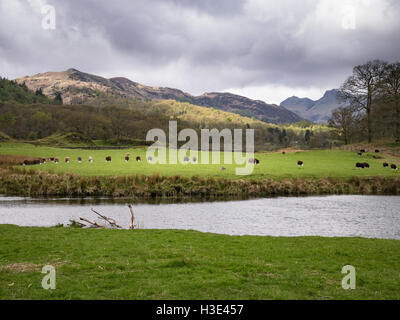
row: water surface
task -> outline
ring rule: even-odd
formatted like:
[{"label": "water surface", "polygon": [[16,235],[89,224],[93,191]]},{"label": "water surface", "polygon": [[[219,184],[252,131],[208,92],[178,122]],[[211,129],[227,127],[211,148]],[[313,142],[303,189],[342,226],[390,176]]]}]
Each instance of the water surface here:
[{"label": "water surface", "polygon": [[[240,201],[163,204],[134,204],[134,210],[137,224],[139,228],[152,229],[179,229],[235,235],[305,236],[326,236],[383,238],[400,239],[400,196],[361,196],[346,196],[271,198]],[[124,200],[116,201],[111,201],[104,199],[89,200],[55,199],[46,200],[14,197],[0,197],[0,224],[13,224],[23,226],[53,226],[60,223],[67,225],[70,219],[78,220],[83,217],[95,220],[97,216],[91,212],[91,208],[113,218],[120,224],[127,227],[130,222],[130,214]]]}]

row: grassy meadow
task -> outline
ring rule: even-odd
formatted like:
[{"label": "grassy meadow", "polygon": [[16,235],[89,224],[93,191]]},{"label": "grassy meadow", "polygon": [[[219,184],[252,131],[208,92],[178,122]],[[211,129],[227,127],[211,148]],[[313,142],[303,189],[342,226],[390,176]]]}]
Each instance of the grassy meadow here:
[{"label": "grassy meadow", "polygon": [[[335,149],[329,150],[294,151],[283,154],[279,152],[259,152],[254,156],[260,160],[260,165],[255,166],[253,173],[248,176],[238,176],[235,172],[236,165],[230,164],[224,164],[225,170],[221,170],[222,165],[193,163],[173,165],[169,164],[151,164],[146,161],[146,148],[140,148],[121,150],[94,150],[68,149],[40,146],[24,143],[0,142],[0,155],[14,155],[36,157],[57,157],[61,160],[59,164],[49,163],[42,165],[29,166],[29,169],[59,173],[71,173],[82,176],[123,176],[139,174],[144,175],[158,174],[162,176],[173,176],[178,175],[186,177],[195,176],[232,179],[265,179],[270,178],[274,179],[291,178],[322,178],[327,177],[345,179],[353,177],[400,177],[399,171],[383,168],[382,163],[386,161],[399,165],[399,159],[383,154],[379,155],[383,159],[374,159],[375,153],[367,153],[360,157],[355,152]],[[355,169],[355,162],[367,162],[371,165],[371,169]],[[209,157],[211,163],[212,152],[199,152],[198,159]],[[132,157],[126,164],[124,157],[128,151]],[[297,165],[298,160],[304,161],[304,167],[300,169]],[[105,162],[106,156],[112,156],[112,163]],[[70,157],[71,161],[68,165],[64,161],[64,157]],[[139,164],[135,160],[136,156],[140,156],[142,160]],[[77,161],[78,155],[83,158],[82,164]],[[93,164],[87,161],[89,156],[93,157]],[[225,158],[222,152],[219,157]]]},{"label": "grassy meadow", "polygon": [[[209,234],[192,231],[162,230],[107,230],[64,228],[32,228],[0,225],[0,299],[400,299],[400,241],[356,238],[331,238],[309,237],[286,238],[282,237],[233,236]],[[344,275],[340,272],[345,265],[355,266],[357,275],[355,290],[343,290],[340,284]],[[56,269],[56,290],[44,290],[41,286],[43,265],[53,265]]]}]

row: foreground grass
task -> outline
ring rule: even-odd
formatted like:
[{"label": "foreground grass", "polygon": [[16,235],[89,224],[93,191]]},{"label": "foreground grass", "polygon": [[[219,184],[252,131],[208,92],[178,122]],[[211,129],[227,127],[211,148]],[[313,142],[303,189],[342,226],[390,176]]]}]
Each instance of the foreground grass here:
[{"label": "foreground grass", "polygon": [[[318,150],[288,153],[284,155],[280,153],[257,153],[256,157],[261,161],[260,165],[256,166],[253,173],[248,176],[237,176],[235,171],[236,165],[224,165],[227,170],[221,171],[221,165],[189,164],[168,165],[150,164],[146,162],[146,150],[142,148],[123,150],[74,150],[50,147],[37,146],[21,143],[0,143],[0,155],[21,155],[35,157],[57,157],[61,160],[59,164],[50,163],[40,166],[31,166],[32,169],[42,171],[50,171],[58,173],[71,173],[83,176],[108,176],[112,175],[119,176],[140,174],[145,175],[159,174],[161,176],[171,176],[178,175],[186,177],[197,175],[203,177],[215,177],[231,179],[265,179],[270,178],[274,179],[293,178],[323,178],[327,177],[344,179],[354,177],[391,177],[400,176],[400,172],[383,168],[382,164],[385,160],[399,165],[399,158],[380,156],[384,159],[374,159],[375,154],[368,153],[360,157],[354,152],[343,150]],[[355,168],[355,162],[368,162],[372,168],[363,170]],[[211,157],[210,152],[201,152],[197,158]],[[128,151],[131,155],[131,160],[127,164],[124,160],[124,156]],[[298,169],[297,160],[303,160],[304,168]],[[111,155],[112,163],[105,163],[105,157]],[[138,163],[133,159],[139,155],[144,161]],[[71,157],[71,163],[67,164],[63,161],[65,157]],[[84,160],[80,165],[76,160],[79,155]],[[87,160],[90,155],[95,161],[90,165]],[[221,159],[225,156],[222,152]]]},{"label": "foreground grass", "polygon": [[[0,299],[7,299],[400,299],[400,241],[353,238],[322,238],[316,237],[282,238],[245,236],[241,237],[200,233],[192,231],[160,230],[104,230],[64,228],[24,228],[2,224],[0,228]],[[357,289],[348,291],[341,288],[341,268],[347,264],[354,265],[357,273]],[[41,286],[41,267],[49,264],[56,267],[57,290],[44,290]]]}]

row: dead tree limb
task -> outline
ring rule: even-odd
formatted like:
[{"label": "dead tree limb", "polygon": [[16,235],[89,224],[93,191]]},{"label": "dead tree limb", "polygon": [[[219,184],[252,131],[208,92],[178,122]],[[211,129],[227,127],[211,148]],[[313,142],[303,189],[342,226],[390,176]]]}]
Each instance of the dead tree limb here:
[{"label": "dead tree limb", "polygon": [[121,226],[117,224],[115,220],[111,218],[109,218],[97,212],[92,208],[91,207],[91,211],[92,211],[96,214],[101,218],[107,222],[112,226],[119,228],[123,228]]},{"label": "dead tree limb", "polygon": [[68,220],[72,223],[74,223],[80,226],[81,227],[86,227],[86,225],[80,222],[73,220]]},{"label": "dead tree limb", "polygon": [[131,220],[130,229],[134,229],[135,225],[134,224],[135,221],[133,209],[131,204],[128,204],[128,207],[130,211],[131,215]]},{"label": "dead tree limb", "polygon": [[98,228],[105,228],[105,226],[104,225],[100,225],[94,221],[93,222],[85,218],[80,217],[80,220],[84,221],[88,223],[93,227]]}]

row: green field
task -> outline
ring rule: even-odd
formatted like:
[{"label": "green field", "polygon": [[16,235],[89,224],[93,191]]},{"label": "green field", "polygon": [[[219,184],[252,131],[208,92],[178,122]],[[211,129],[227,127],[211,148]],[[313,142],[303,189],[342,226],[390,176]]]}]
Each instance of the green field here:
[{"label": "green field", "polygon": [[[216,165],[195,164],[191,163],[185,165],[149,164],[146,160],[146,149],[142,148],[123,150],[76,150],[38,146],[21,143],[0,143],[0,154],[33,156],[34,157],[57,157],[61,160],[59,164],[49,163],[39,166],[28,166],[35,170],[52,171],[58,173],[73,173],[86,176],[116,175],[117,176],[137,174],[151,175],[157,173],[163,176],[170,176],[175,175],[190,176],[197,175],[205,177],[220,177],[236,179],[249,178],[261,179],[268,178],[315,178],[330,177],[339,178],[383,176],[388,177],[399,176],[399,172],[383,168],[384,159],[374,159],[372,153],[368,153],[360,157],[354,152],[339,150],[316,150],[283,154],[262,152],[255,155],[261,162],[255,169],[251,176],[236,176],[235,171],[236,165],[224,164],[226,170],[222,172],[220,164]],[[367,162],[371,165],[371,169],[355,169],[355,162]],[[399,164],[396,159],[381,155],[387,162]],[[128,151],[131,155],[131,159],[127,164],[124,160],[124,156]],[[202,152],[198,158],[211,157],[210,152]],[[303,169],[297,166],[297,160],[301,160],[305,163]],[[142,162],[138,163],[133,159],[138,155],[142,157]],[[106,163],[105,159],[108,155],[112,157],[112,163]],[[64,161],[64,157],[70,157],[71,161],[68,165]],[[87,160],[89,156],[93,157],[94,161],[91,165]],[[79,155],[84,161],[80,164],[76,160]]]},{"label": "green field", "polygon": [[[105,230],[65,228],[31,228],[2,225],[0,231],[0,299],[400,299],[400,241],[353,238],[336,238],[302,237],[296,238],[216,235],[190,231],[164,230]],[[340,284],[344,275],[340,272],[345,264],[356,267],[356,290],[343,290]],[[43,265],[53,265],[56,269],[56,290],[44,290],[41,286]]]}]

